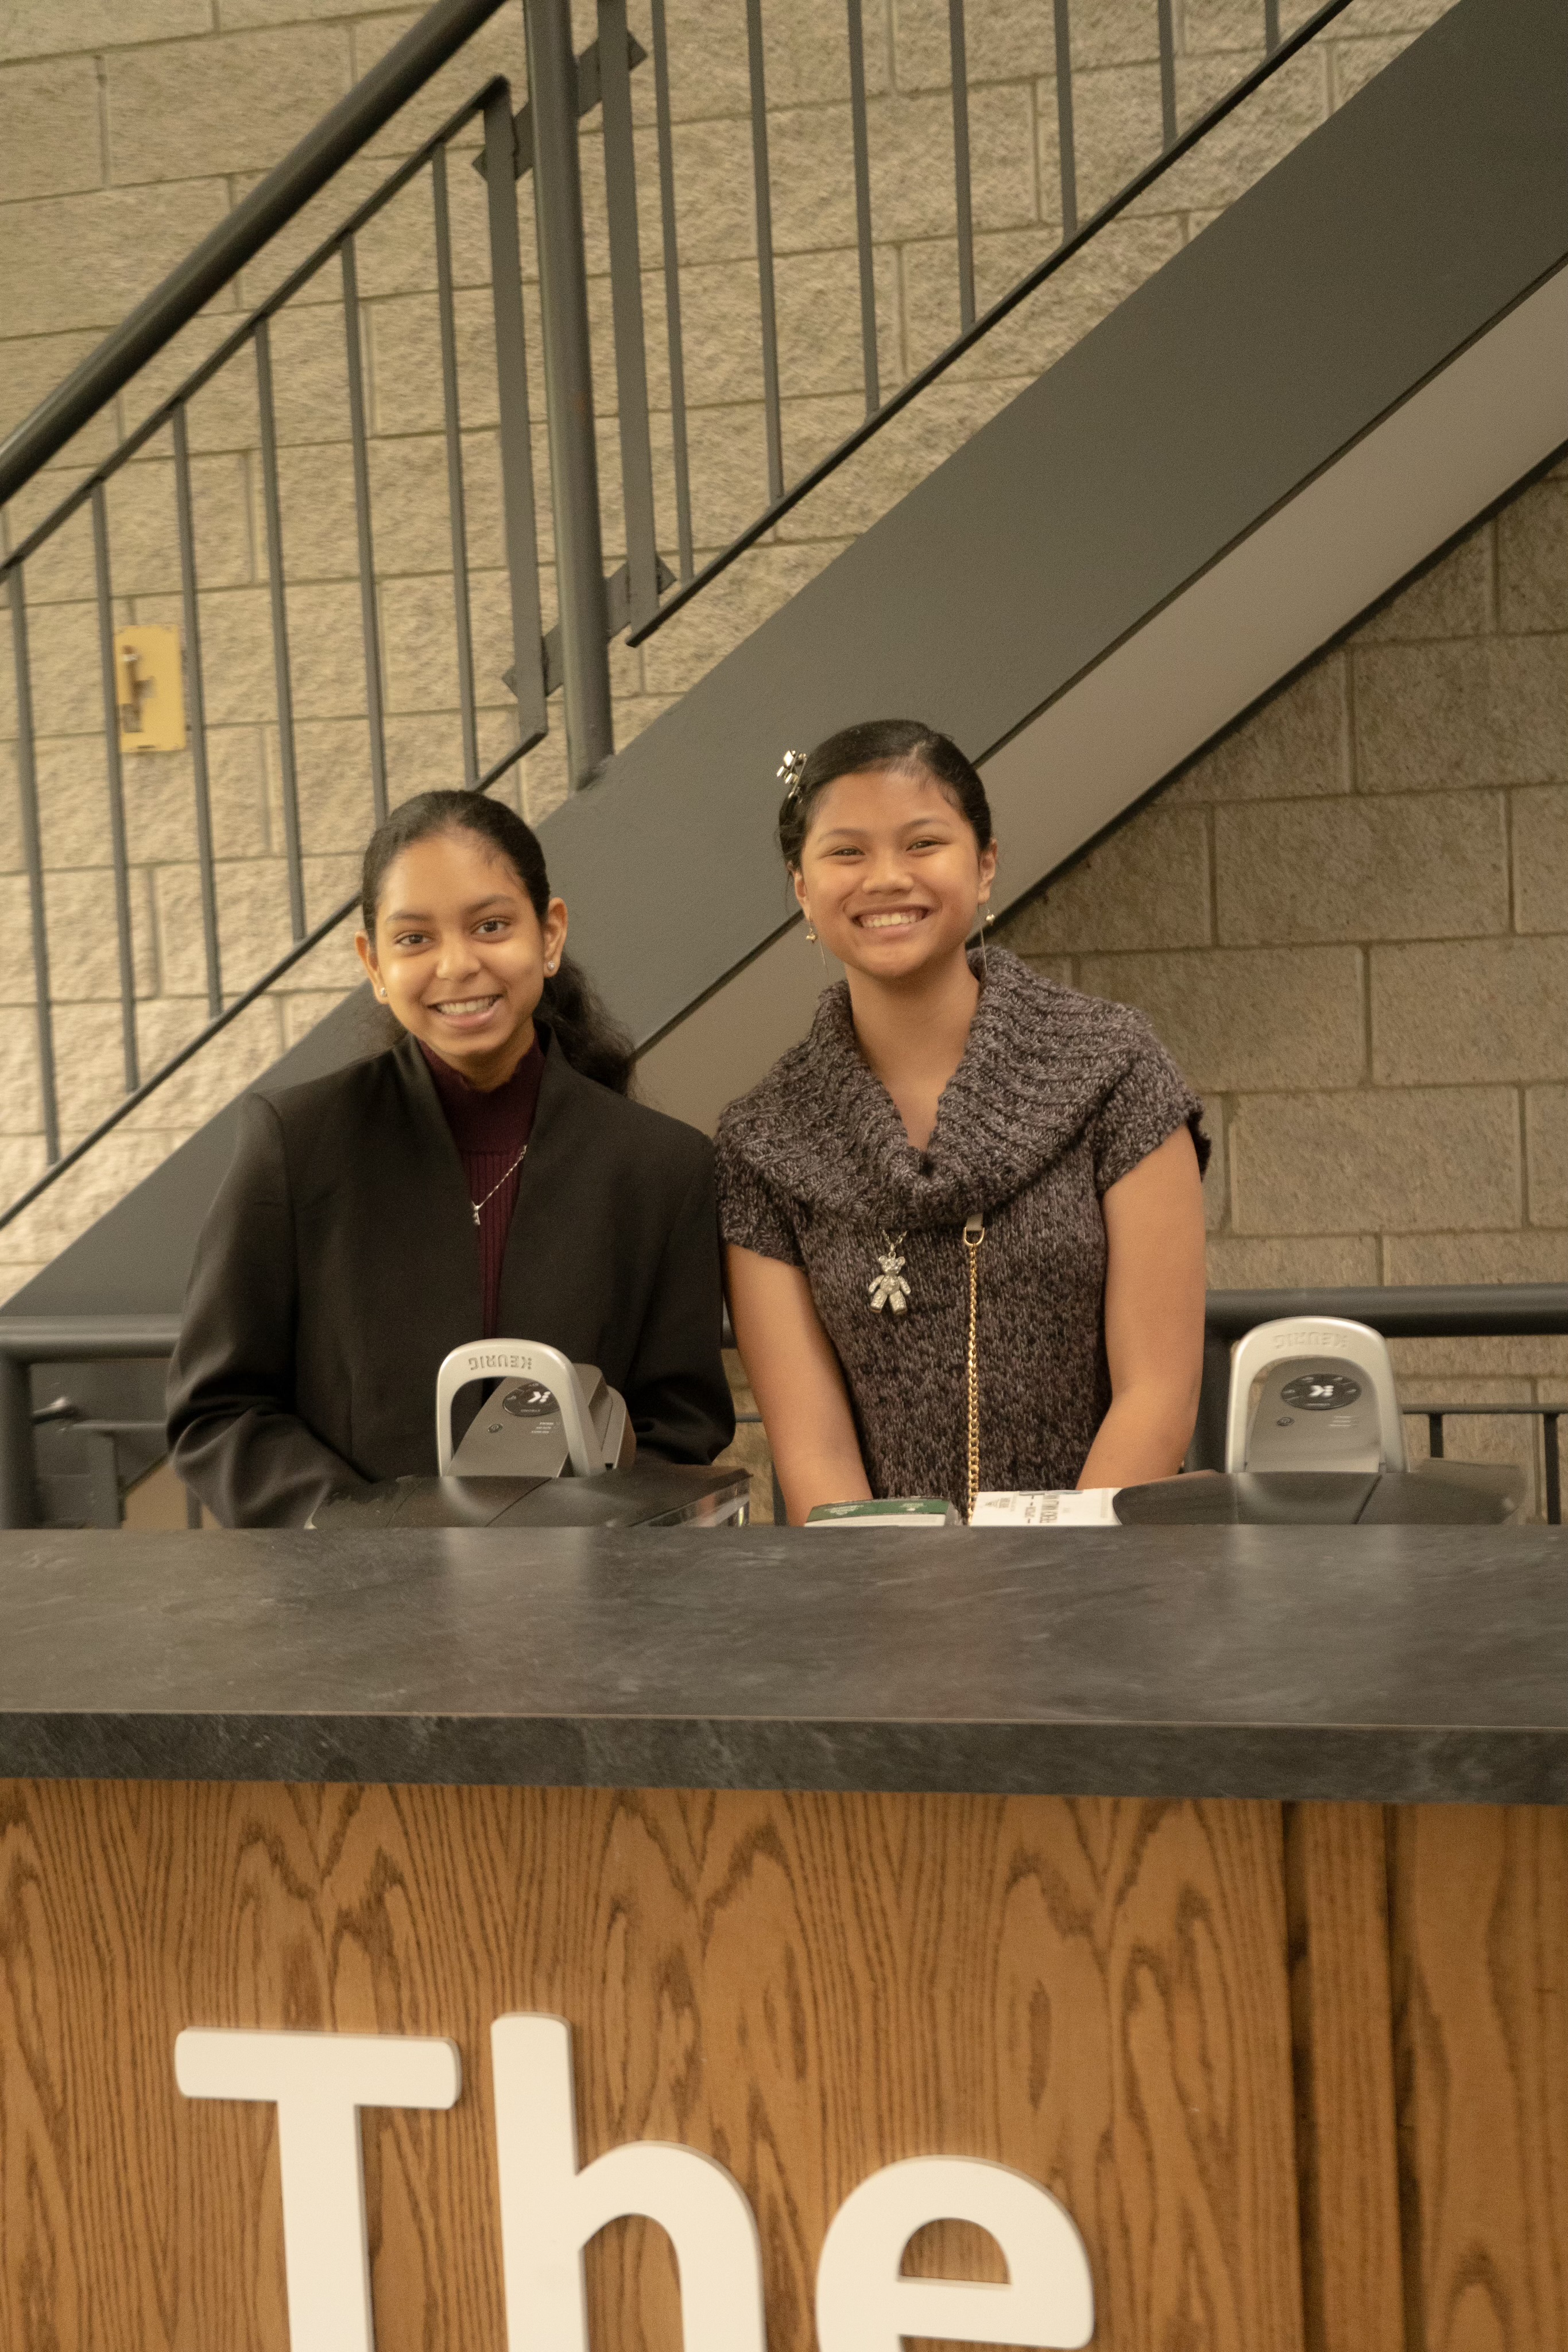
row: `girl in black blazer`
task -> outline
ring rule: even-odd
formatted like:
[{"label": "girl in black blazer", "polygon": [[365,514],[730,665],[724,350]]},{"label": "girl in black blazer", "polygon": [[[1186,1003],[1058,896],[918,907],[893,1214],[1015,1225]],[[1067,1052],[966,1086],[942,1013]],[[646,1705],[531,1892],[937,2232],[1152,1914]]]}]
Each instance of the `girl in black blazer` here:
[{"label": "girl in black blazer", "polygon": [[437,1368],[450,1350],[484,1336],[538,1339],[599,1369],[625,1396],[640,1448],[671,1462],[707,1464],[730,1440],[735,1423],[720,1352],[721,1294],[711,1145],[694,1129],[627,1100],[632,1053],[563,952],[568,910],[550,894],[542,853],[532,831],[504,805],[471,793],[434,792],[401,805],[377,831],[365,854],[360,953],[375,990],[404,1033],[390,1049],[312,1083],[246,1098],[235,1159],[203,1228],[170,1382],[169,1433],[175,1469],[225,1526],[302,1525],[330,1492],[436,1467],[434,1395]]}]

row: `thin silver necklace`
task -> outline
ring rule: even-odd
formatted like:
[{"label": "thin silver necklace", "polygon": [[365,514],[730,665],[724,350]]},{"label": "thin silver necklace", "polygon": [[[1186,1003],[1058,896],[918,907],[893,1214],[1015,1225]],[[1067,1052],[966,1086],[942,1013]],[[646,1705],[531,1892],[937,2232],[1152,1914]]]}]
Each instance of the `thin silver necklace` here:
[{"label": "thin silver necklace", "polygon": [[481,1210],[507,1181],[521,1165],[528,1148],[526,1143],[515,1160],[497,1181],[477,1202],[471,1200],[474,1224],[477,1227],[481,1225]]}]

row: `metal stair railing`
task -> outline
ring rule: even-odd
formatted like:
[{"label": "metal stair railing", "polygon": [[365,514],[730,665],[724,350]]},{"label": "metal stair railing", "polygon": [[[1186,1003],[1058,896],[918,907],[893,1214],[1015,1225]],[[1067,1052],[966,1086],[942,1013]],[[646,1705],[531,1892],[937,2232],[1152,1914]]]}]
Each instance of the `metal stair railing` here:
[{"label": "metal stair railing", "polygon": [[[373,810],[378,822],[389,806],[357,279],[356,238],[423,172],[429,170],[438,280],[456,641],[466,784],[486,791],[546,733],[544,662],[519,259],[511,180],[514,136],[508,84],[497,78],[471,98],[37,526],[0,564],[9,604],[18,713],[18,780],[35,979],[35,1012],[47,1171],[0,1215],[7,1223],[331,933],[356,907],[350,897],[311,925],[307,918],[271,342],[272,320],[335,259],[341,272]],[[247,349],[253,354],[257,400],[282,804],[292,946],[247,987],[225,1000],[217,909],[187,412],[192,399]],[[145,1079],[139,1070],[118,694],[112,647],[113,604],[105,485],[166,428],[172,438],[208,1023]],[[84,505],[91,507],[125,1078],[123,1098],[67,1151],[60,1144],[25,567]],[[502,758],[479,771],[446,169],[448,147],[475,119],[483,121],[486,156],[497,160],[488,204],[505,542],[511,604],[519,738]],[[371,137],[383,118],[379,107],[367,115],[363,137]]]},{"label": "metal stair railing", "polygon": [[[947,0],[957,336],[891,390],[879,362],[873,199],[862,0],[844,0],[865,417],[834,449],[787,481],[782,422],[788,381],[779,329],[763,0],[734,0],[746,22],[767,505],[699,568],[695,551],[670,57],[664,0],[648,0],[673,480],[662,532],[675,566],[665,564],[653,461],[632,74],[647,55],[628,29],[626,0],[597,0],[598,40],[578,59],[571,55],[570,0],[526,0],[529,101],[515,117],[504,79],[477,90],[44,519],[9,547],[5,505],[341,170],[506,0],[439,0],[391,51],[0,447],[0,568],[15,670],[20,828],[27,892],[45,1171],[0,1212],[4,1226],[296,967],[352,911],[350,899],[312,921],[305,885],[308,813],[301,805],[272,327],[306,289],[334,267],[343,322],[371,810],[378,817],[395,795],[386,749],[386,660],[378,586],[358,252],[361,233],[396,197],[427,176],[435,255],[463,782],[486,791],[544,740],[559,688],[570,783],[591,783],[613,751],[609,642],[641,645],[1322,34],[1352,0],[1329,0],[1282,38],[1276,0],[1260,0],[1260,55],[1186,129],[1179,122],[1170,0],[1154,0],[1162,93],[1160,141],[1141,169],[1088,218],[1079,218],[1080,153],[1073,110],[1071,0],[1042,13],[1040,69],[1056,77],[1061,233],[1053,248],[987,310],[977,308],[965,0]],[[246,355],[254,365],[289,947],[237,992],[225,967],[214,834],[189,408],[193,397]],[[192,803],[207,1019],[178,1049],[144,1070],[119,716],[110,483],[164,436],[172,458],[182,646],[191,724]],[[84,508],[91,518],[123,1087],[118,1101],[68,1142],[62,1126],[37,754],[34,637],[48,607],[28,603],[28,569]],[[500,457],[500,499],[516,740],[486,765],[480,759],[448,174],[453,142],[481,124]],[[599,106],[626,561],[605,578],[577,122]],[[544,629],[515,181],[528,171],[534,187],[558,617]]]}]

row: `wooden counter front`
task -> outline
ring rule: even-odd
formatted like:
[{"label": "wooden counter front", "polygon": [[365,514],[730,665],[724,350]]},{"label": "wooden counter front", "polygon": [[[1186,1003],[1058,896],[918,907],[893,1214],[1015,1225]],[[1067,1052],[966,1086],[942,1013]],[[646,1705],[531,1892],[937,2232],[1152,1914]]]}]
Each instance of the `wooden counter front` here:
[{"label": "wooden counter front", "polygon": [[[676,2140],[716,2155],[747,2192],[761,2229],[770,2352],[811,2352],[815,2263],[832,2212],[867,2173],[910,2154],[976,2155],[1009,2163],[1046,2185],[1071,2212],[1089,2251],[1103,2352],[1559,2352],[1568,2342],[1568,1815],[1559,1810],[918,1796],[44,1781],[0,1783],[0,2343],[17,2352],[287,2352],[275,2110],[183,2099],[173,2082],[173,2038],[188,2024],[451,2035],[463,2052],[464,2093],[451,2114],[366,2113],[363,2128],[379,2352],[504,2352],[488,2028],[506,2011],[549,2011],[572,2023],[582,2159],[643,2137]],[[674,2260],[651,2224],[618,2222],[589,2252],[594,2352],[679,2352]],[[1000,2276],[978,2232],[946,2224],[921,2234],[905,2266],[926,2274]]]}]

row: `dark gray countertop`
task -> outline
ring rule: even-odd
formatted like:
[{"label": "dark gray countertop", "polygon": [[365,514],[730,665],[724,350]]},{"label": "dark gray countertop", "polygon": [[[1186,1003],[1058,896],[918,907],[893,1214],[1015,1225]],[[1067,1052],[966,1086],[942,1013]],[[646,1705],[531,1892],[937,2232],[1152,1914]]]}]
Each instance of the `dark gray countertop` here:
[{"label": "dark gray countertop", "polygon": [[1555,1528],[1239,1528],[1024,1531],[423,1531],[344,1538],[288,1532],[162,1536],[37,1532],[0,1536],[0,1776],[1027,1791],[1145,1795],[1568,1802],[1568,1533]]}]

